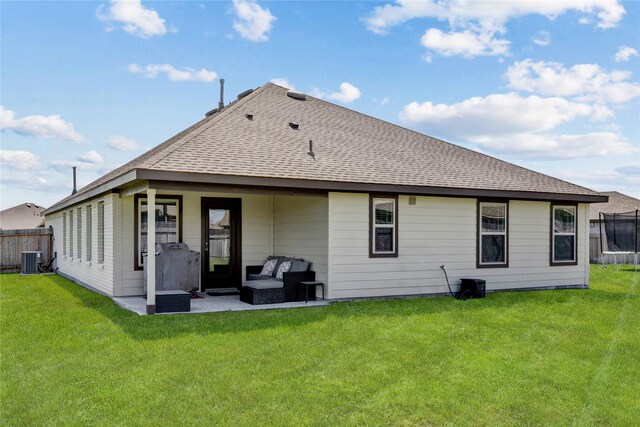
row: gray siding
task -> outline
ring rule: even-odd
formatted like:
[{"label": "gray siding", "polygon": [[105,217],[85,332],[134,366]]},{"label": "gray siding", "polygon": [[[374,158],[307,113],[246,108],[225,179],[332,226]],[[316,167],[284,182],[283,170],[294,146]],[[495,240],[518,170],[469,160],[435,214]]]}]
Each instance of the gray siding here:
[{"label": "gray siding", "polygon": [[327,252],[328,244],[328,198],[322,197],[274,196],[274,254],[303,258],[312,262],[312,268],[316,273],[316,279],[326,283],[328,276]]},{"label": "gray siding", "polygon": [[[52,226],[54,230],[53,250],[58,254],[56,264],[60,273],[110,296],[114,296],[114,277],[115,265],[118,260],[114,255],[114,222],[119,200],[117,195],[110,194],[103,197],[72,206],[65,210],[46,215],[45,220],[46,227]],[[97,263],[98,245],[98,213],[97,206],[100,201],[104,201],[104,263]],[[74,210],[74,224],[73,229],[67,225],[67,256],[63,254],[63,215],[65,211],[68,222],[70,210]],[[81,242],[82,248],[81,255],[78,257],[77,221],[78,207],[82,206],[82,237]],[[92,261],[87,261],[86,256],[87,252],[86,247],[89,232],[94,236],[91,240],[92,248]],[[88,231],[86,217],[87,205],[91,205],[92,219],[91,223],[92,229]],[[71,258],[71,246],[75,256]],[[73,231],[73,239],[69,238]]]},{"label": "gray siding", "polygon": [[441,293],[448,291],[440,265],[445,264],[451,283],[457,283],[460,277],[475,277],[486,278],[488,290],[588,284],[588,249],[586,205],[580,204],[578,210],[578,266],[549,266],[550,234],[550,204],[545,202],[509,201],[509,268],[476,268],[476,199],[429,197],[417,197],[416,206],[408,205],[408,196],[399,196],[399,256],[395,258],[369,258],[369,194],[329,193],[329,298],[347,298],[372,296]]}]

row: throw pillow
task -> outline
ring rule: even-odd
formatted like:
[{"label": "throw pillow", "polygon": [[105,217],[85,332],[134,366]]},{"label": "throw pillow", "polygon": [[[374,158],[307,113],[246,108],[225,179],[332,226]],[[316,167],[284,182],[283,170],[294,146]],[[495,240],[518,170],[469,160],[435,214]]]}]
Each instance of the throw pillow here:
[{"label": "throw pillow", "polygon": [[276,266],[278,259],[274,259],[266,261],[260,274],[261,275],[263,275],[272,276]]},{"label": "throw pillow", "polygon": [[275,279],[283,279],[283,273],[289,271],[291,266],[291,261],[289,260],[287,261],[283,261],[278,269]]}]

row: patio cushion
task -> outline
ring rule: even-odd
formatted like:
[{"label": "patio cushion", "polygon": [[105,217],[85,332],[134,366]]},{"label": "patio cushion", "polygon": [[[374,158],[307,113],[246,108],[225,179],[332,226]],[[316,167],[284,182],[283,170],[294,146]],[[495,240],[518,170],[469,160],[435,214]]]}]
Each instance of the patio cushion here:
[{"label": "patio cushion", "polygon": [[277,264],[273,272],[272,277],[275,277],[280,266],[283,261],[287,260],[288,259],[283,256],[279,256],[275,257],[276,256],[271,256],[267,258],[267,260],[272,259],[277,259]]},{"label": "patio cushion", "polygon": [[285,259],[280,265],[278,268],[275,278],[278,279],[282,279],[283,277],[283,273],[287,272],[289,271],[291,267],[292,261],[291,259]]},{"label": "patio cushion", "polygon": [[247,276],[247,280],[252,281],[258,280],[273,279],[273,276],[269,275],[259,274],[250,274]]},{"label": "patio cushion", "polygon": [[308,270],[309,268],[310,262],[306,261],[302,259],[293,259],[289,271],[292,272],[304,272]]},{"label": "patio cushion", "polygon": [[275,289],[284,287],[283,281],[274,279],[266,279],[264,280],[259,280],[247,282],[245,286],[255,289]]},{"label": "patio cushion", "polygon": [[261,275],[272,277],[276,271],[276,268],[278,264],[278,259],[268,259],[265,263],[260,274]]}]

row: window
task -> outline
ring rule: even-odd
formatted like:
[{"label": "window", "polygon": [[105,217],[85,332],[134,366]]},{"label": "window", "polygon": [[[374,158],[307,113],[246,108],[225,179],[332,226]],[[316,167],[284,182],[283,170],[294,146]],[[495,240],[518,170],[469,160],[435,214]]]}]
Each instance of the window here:
[{"label": "window", "polygon": [[87,230],[86,237],[86,255],[85,257],[87,261],[92,261],[92,238],[93,234],[92,223],[92,206],[87,204],[86,211],[86,226]]},{"label": "window", "polygon": [[73,216],[74,212],[75,211],[71,210],[69,212],[69,255],[72,259],[74,255],[73,245],[74,246],[73,238],[74,226]]},{"label": "window", "polygon": [[67,217],[66,212],[64,212],[62,217],[63,223],[63,229],[62,233],[63,241],[63,256],[67,256]]},{"label": "window", "polygon": [[398,249],[397,220],[398,216],[397,207],[397,197],[384,197],[370,196],[370,257],[398,257]]},{"label": "window", "polygon": [[501,202],[478,202],[478,209],[479,214],[478,221],[478,267],[508,267],[508,204]]},{"label": "window", "polygon": [[104,263],[104,202],[100,201],[98,204],[98,247],[98,263],[100,264]]},{"label": "window", "polygon": [[[180,242],[181,236],[181,196],[172,196],[162,195],[156,197],[155,207],[156,243],[165,243]],[[148,221],[147,198],[143,195],[137,195],[135,199],[136,215],[136,260],[135,269],[141,269],[143,265],[143,254],[147,252],[147,227]]]},{"label": "window", "polygon": [[551,265],[558,265],[577,264],[576,243],[576,225],[577,207],[574,205],[553,205],[551,212]]},{"label": "window", "polygon": [[77,211],[77,246],[76,244],[77,250],[76,249],[77,254],[77,258],[80,259],[82,256],[82,208],[78,206]]}]

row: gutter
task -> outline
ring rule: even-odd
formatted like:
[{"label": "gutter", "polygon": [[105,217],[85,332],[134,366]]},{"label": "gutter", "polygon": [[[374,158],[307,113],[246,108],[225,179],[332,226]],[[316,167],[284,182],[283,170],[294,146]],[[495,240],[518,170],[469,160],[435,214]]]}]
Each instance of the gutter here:
[{"label": "gutter", "polygon": [[582,203],[600,203],[608,201],[608,196],[598,194],[588,195],[565,193],[533,192],[509,190],[495,190],[443,187],[347,182],[247,176],[225,175],[144,169],[137,168],[92,189],[75,195],[54,205],[42,213],[46,215],[62,210],[81,201],[108,193],[139,180],[191,183],[194,187],[200,184],[287,189],[368,193],[397,194],[470,198],[495,198],[517,200],[573,202]]}]

